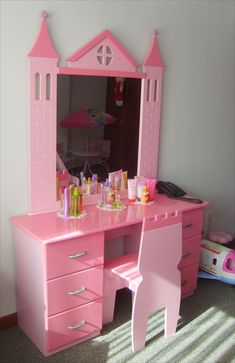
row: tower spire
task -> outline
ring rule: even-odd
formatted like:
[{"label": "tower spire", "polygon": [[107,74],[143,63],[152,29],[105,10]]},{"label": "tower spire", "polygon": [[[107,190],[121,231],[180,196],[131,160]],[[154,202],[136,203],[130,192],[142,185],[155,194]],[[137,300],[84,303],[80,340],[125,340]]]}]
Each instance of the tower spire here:
[{"label": "tower spire", "polygon": [[164,64],[162,60],[158,46],[158,38],[157,40],[158,31],[155,29],[152,34],[152,41],[150,50],[143,64],[143,65],[147,66],[151,66],[160,67],[164,68]]},{"label": "tower spire", "polygon": [[42,11],[40,14],[41,21],[41,25],[39,33],[35,43],[31,51],[29,52],[28,56],[33,57],[37,57],[54,58],[58,59],[59,57],[55,49],[52,41],[49,34],[47,26],[47,22],[48,14],[46,11]]}]

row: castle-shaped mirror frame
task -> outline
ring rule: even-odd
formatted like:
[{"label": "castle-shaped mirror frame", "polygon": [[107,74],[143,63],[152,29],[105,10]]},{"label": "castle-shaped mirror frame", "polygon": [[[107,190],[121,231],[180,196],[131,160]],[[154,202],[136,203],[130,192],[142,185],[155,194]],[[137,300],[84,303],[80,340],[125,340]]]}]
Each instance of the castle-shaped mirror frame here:
[{"label": "castle-shaped mirror frame", "polygon": [[134,78],[141,78],[141,90],[139,136],[137,175],[155,178],[157,174],[159,139],[162,84],[162,77],[164,66],[158,47],[157,33],[153,32],[150,50],[142,66],[142,72],[138,72],[137,64],[134,59],[113,35],[109,30],[105,30],[67,59],[68,66],[62,68],[58,66],[59,58],[49,34],[47,24],[48,15],[44,10],[41,14],[41,24],[38,37],[32,49],[28,55],[29,59],[29,169],[29,213],[34,214],[57,210],[56,193],[56,159],[57,95],[57,74],[79,75]]}]

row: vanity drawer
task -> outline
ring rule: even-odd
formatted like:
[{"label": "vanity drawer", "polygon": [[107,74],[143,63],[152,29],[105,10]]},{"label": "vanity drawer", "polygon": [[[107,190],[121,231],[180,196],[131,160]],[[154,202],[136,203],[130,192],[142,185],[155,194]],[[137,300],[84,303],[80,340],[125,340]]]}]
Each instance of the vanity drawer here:
[{"label": "vanity drawer", "polygon": [[181,296],[184,297],[193,293],[197,286],[198,274],[198,264],[194,264],[181,270]]},{"label": "vanity drawer", "polygon": [[182,257],[179,267],[181,269],[185,267],[199,262],[200,251],[200,247],[201,235],[197,235],[188,239],[184,239],[182,243]]},{"label": "vanity drawer", "polygon": [[103,266],[96,267],[98,268],[93,268],[80,272],[58,278],[54,280],[50,280],[47,284],[47,314],[48,316],[91,302],[96,300],[102,298],[103,292]]},{"label": "vanity drawer", "polygon": [[103,264],[104,252],[104,233],[98,233],[90,235],[67,240],[46,245],[46,278],[47,280],[59,277],[67,274],[76,272],[90,268],[96,266]]},{"label": "vanity drawer", "polygon": [[48,350],[52,350],[60,347],[70,343],[77,340],[87,337],[93,333],[101,330],[102,324],[102,300],[98,300],[93,302],[71,310],[65,312],[52,317],[47,320],[48,325],[48,329],[47,340]]},{"label": "vanity drawer", "polygon": [[202,231],[203,215],[203,210],[204,209],[201,208],[187,212],[182,213],[182,233],[183,239],[189,238],[195,235],[201,235]]}]

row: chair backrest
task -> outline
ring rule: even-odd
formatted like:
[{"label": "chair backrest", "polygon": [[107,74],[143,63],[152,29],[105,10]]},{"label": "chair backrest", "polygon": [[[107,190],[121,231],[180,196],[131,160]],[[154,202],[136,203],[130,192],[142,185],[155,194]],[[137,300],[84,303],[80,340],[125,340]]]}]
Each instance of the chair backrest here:
[{"label": "chair backrest", "polygon": [[101,157],[108,158],[109,158],[111,150],[111,140],[97,139],[89,139],[88,144],[88,149],[92,151],[99,151],[101,155]]},{"label": "chair backrest", "polygon": [[144,219],[142,229],[139,253],[138,262],[138,269],[143,278],[148,280],[150,284],[152,280],[170,277],[178,265],[182,256],[182,213],[175,211],[159,215],[158,215],[153,218],[148,217]]}]

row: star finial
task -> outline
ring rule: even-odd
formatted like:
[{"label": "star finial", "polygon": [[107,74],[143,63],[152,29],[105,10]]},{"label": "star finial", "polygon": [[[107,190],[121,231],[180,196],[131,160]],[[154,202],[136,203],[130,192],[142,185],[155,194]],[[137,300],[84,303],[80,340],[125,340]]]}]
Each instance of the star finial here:
[{"label": "star finial", "polygon": [[46,20],[48,18],[48,14],[47,11],[43,10],[45,11],[43,11],[40,13],[40,17],[42,20]]},{"label": "star finial", "polygon": [[158,29],[154,29],[152,33],[153,36],[157,38],[157,37],[159,33],[157,30]]}]

